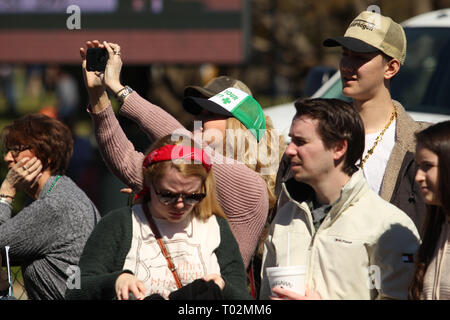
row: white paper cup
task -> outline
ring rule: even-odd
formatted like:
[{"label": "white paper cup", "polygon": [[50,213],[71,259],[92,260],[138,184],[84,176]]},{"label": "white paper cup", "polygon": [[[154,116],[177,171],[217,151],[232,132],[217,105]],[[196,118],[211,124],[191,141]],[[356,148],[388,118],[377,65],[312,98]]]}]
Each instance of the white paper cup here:
[{"label": "white paper cup", "polygon": [[[266,269],[267,276],[268,276],[270,287],[272,289],[277,286],[282,288],[296,292],[302,295],[305,295],[305,286],[306,266],[300,265],[302,266],[276,267],[270,267]],[[271,295],[275,295],[273,291]]]}]

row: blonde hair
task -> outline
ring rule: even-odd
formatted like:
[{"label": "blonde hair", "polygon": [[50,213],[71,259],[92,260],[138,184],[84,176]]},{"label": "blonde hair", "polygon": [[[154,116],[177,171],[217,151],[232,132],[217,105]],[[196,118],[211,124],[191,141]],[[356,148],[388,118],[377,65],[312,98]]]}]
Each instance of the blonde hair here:
[{"label": "blonde hair", "polygon": [[[227,118],[225,139],[223,141],[223,149],[226,156],[232,156],[232,158],[241,162],[251,169],[259,174],[265,182],[267,187],[269,198],[269,208],[272,209],[275,205],[277,199],[275,193],[275,184],[278,167],[286,147],[283,136],[279,134],[273,126],[271,118],[265,115],[266,125],[266,129],[264,134],[258,143],[253,134],[237,119],[233,117]],[[239,153],[240,148],[236,146],[241,146],[244,142],[243,154]]]},{"label": "blonde hair", "polygon": [[[208,172],[202,164],[180,161],[167,160],[150,164],[147,168],[143,168],[144,184],[147,185],[154,185],[158,183],[167,172],[168,168],[175,168],[178,172],[187,177],[194,176],[199,177],[202,181],[202,190],[207,196],[195,205],[192,211],[193,215],[202,220],[206,220],[214,214],[221,217],[227,218],[217,199],[216,188],[213,172],[213,168]],[[179,136],[177,141],[172,141],[172,135],[168,135],[161,138],[157,141],[149,148],[148,153],[149,153],[165,145],[185,145],[196,148],[199,148],[190,137],[183,136]],[[144,196],[143,202],[151,201],[149,193]]]}]

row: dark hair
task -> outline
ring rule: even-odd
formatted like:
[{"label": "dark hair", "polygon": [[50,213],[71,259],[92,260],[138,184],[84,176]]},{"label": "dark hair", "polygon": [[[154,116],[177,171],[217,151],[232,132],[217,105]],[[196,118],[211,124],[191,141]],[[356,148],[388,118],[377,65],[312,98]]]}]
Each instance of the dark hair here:
[{"label": "dark hair", "polygon": [[38,159],[40,159],[43,165],[43,170],[50,168],[52,174],[64,174],[69,164],[73,151],[73,140],[72,135],[68,127],[60,121],[41,114],[28,114],[18,119],[14,120],[12,124],[5,127],[2,131],[2,146],[4,150],[15,145],[29,145]]},{"label": "dark hair", "polygon": [[[393,59],[394,59],[394,58],[381,51],[378,52],[382,55],[383,61],[386,65],[387,64]],[[394,78],[400,73],[398,71],[394,76],[389,79],[388,82],[391,83]],[[401,62],[400,65],[401,67]]]},{"label": "dark hair", "polygon": [[327,148],[331,148],[341,141],[346,140],[348,147],[345,155],[343,171],[349,175],[353,174],[357,169],[355,163],[361,159],[364,149],[365,139],[364,126],[362,120],[354,107],[350,104],[342,100],[336,99],[329,99],[317,98],[315,99],[299,99],[295,102],[296,112],[294,119],[301,116],[306,115],[314,119],[319,120],[318,131],[322,139],[324,144]]},{"label": "dark hair", "polygon": [[409,290],[409,299],[420,299],[423,289],[423,280],[427,269],[433,257],[441,232],[442,226],[445,221],[445,215],[450,215],[450,197],[447,196],[450,194],[450,121],[444,121],[431,126],[417,133],[416,132],[417,147],[422,147],[431,151],[437,155],[438,159],[438,196],[442,206],[427,205],[427,211],[424,226],[424,234],[421,245],[418,251],[414,277]]},{"label": "dark hair", "polygon": [[379,52],[382,56],[384,60],[385,63],[386,61],[386,63],[391,61],[393,58],[394,60],[394,58],[390,56],[383,52],[384,51],[379,50]]}]

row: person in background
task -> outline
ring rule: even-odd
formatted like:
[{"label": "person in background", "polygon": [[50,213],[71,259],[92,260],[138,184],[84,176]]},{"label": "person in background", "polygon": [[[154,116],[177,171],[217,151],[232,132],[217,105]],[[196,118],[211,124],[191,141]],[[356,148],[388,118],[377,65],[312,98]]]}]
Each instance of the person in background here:
[{"label": "person in background", "polygon": [[14,65],[8,64],[0,63],[0,92],[2,92],[6,101],[7,106],[7,110],[8,116],[15,116],[18,114],[17,105],[17,96],[15,83],[14,70]]},{"label": "person in background", "polygon": [[[41,114],[28,114],[14,121],[2,130],[2,148],[8,172],[0,187],[0,247],[9,246],[10,265],[21,265],[25,287],[28,297],[33,300],[64,299],[68,276],[73,273],[72,267],[76,266],[87,239],[100,217],[97,208],[86,195],[69,177],[64,175],[72,154],[73,141],[69,128],[61,122]],[[34,200],[19,212],[13,216],[13,200],[19,190],[23,191]]]},{"label": "person in background", "polygon": [[[265,243],[262,275],[261,299],[355,299],[359,300],[376,299],[407,299],[408,287],[412,277],[414,265],[409,259],[418,249],[420,240],[417,230],[412,220],[403,212],[377,195],[369,186],[361,170],[354,164],[361,159],[364,148],[364,126],[359,114],[352,105],[337,99],[318,99],[302,100],[295,101],[296,113],[292,122],[289,134],[291,141],[284,153],[289,156],[293,177],[284,183],[278,202],[278,210]],[[306,266],[306,289],[305,296],[281,287],[270,288],[266,268],[277,266]]]},{"label": "person in background", "polygon": [[450,294],[450,177],[450,121],[446,121],[435,124],[416,134],[417,143],[416,152],[416,161],[418,168],[415,179],[420,186],[427,206],[427,213],[424,228],[423,240],[417,255],[415,275],[410,288],[409,299],[437,300],[441,299],[450,300]]},{"label": "person in background", "polygon": [[56,98],[56,104],[57,118],[70,127],[71,129],[75,124],[79,110],[80,99],[78,87],[78,83],[74,76],[62,66],[56,65],[47,65],[45,72],[45,82],[47,89],[54,93]]},{"label": "person in background", "polygon": [[[194,108],[200,125],[191,132],[185,128],[174,118],[161,108],[140,97],[131,87],[121,85],[120,76],[122,64],[120,46],[112,43],[93,41],[88,41],[85,47],[90,48],[99,47],[108,49],[109,57],[104,73],[86,71],[86,48],[80,49],[85,82],[89,95],[90,104],[88,110],[93,120],[97,140],[104,159],[112,173],[136,193],[140,192],[143,187],[142,161],[145,155],[135,150],[118,123],[107,94],[106,89],[113,93],[121,104],[119,113],[136,122],[152,141],[169,134],[183,134],[203,141],[206,145],[205,150],[212,156],[215,167],[214,174],[217,185],[218,200],[226,215],[238,243],[245,267],[248,267],[259,241],[270,208],[275,205],[276,198],[273,193],[274,182],[283,146],[278,143],[283,138],[272,128],[270,120],[266,117],[257,103],[244,112],[244,118],[238,119],[252,127],[245,127],[250,134],[244,134],[247,140],[239,142],[258,148],[244,150],[253,153],[247,158],[258,161],[248,164],[220,152],[227,148],[222,148],[229,123],[235,122],[229,118],[234,118],[221,107],[220,111],[212,112],[203,108]],[[186,88],[185,98],[200,96],[207,99],[229,88],[236,89],[251,97],[251,93],[247,86],[238,80],[223,76],[214,79],[203,88],[194,87]],[[257,156],[254,150],[261,150],[262,157]],[[227,141],[232,147],[234,138]]]},{"label": "person in background", "polygon": [[225,215],[216,198],[216,189],[211,161],[204,151],[193,143],[189,137],[181,137],[176,141],[169,135],[156,141],[152,146],[143,161],[142,168],[145,186],[140,195],[142,202],[112,212],[106,215],[94,230],[87,243],[80,261],[81,275],[81,289],[68,290],[67,299],[112,299],[127,300],[131,297],[141,300],[145,298],[152,299],[247,299],[251,298],[247,290],[245,270],[237,243],[230,229]]}]

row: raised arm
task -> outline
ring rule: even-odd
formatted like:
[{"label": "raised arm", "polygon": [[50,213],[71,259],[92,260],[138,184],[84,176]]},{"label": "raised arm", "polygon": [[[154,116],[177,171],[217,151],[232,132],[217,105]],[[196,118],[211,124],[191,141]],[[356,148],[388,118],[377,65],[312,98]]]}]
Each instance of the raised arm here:
[{"label": "raised arm", "polygon": [[[82,61],[82,69],[86,87],[88,91],[90,105],[88,109],[93,121],[95,134],[102,156],[110,171],[124,183],[136,192],[141,190],[143,181],[141,164],[144,156],[141,152],[136,151],[133,145],[127,138],[114,113],[106,91],[107,88],[113,95],[125,87],[120,82],[120,74],[122,63],[120,56],[120,47],[116,44],[100,43],[96,41],[88,41],[85,48],[80,48],[80,54]],[[133,93],[125,99],[125,104],[141,104],[150,120],[147,124],[145,132],[151,140],[170,134],[174,129],[183,129],[182,125],[164,110],[140,97],[137,93]],[[95,47],[106,48],[109,54],[109,58],[104,73],[86,70],[86,49]]]}]

